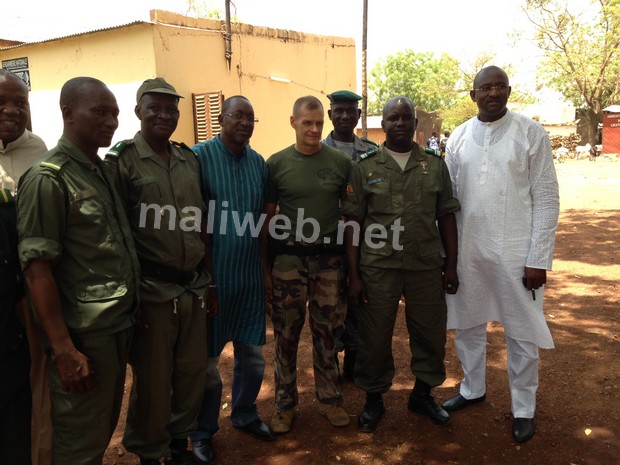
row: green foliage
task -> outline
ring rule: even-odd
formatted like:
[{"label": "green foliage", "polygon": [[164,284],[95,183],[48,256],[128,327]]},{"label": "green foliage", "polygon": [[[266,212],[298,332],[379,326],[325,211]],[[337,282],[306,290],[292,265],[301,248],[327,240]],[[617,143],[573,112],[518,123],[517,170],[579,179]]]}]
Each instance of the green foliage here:
[{"label": "green foliage", "polygon": [[597,125],[602,120],[602,108],[620,101],[620,0],[584,0],[577,2],[569,2],[558,0],[526,0],[524,9],[526,14],[535,27],[538,46],[543,50],[545,58],[538,72],[546,84],[559,91],[581,111],[588,121],[589,127],[588,141],[593,143]]},{"label": "green foliage", "polygon": [[369,114],[380,114],[385,103],[389,98],[400,95],[408,96],[417,107],[425,111],[430,112],[453,106],[458,100],[457,84],[461,76],[458,66],[458,61],[443,53],[438,59],[433,53],[417,53],[408,49],[377,62],[370,72],[369,81]]},{"label": "green foliage", "polygon": [[478,113],[478,109],[476,105],[469,96],[468,92],[464,92],[458,96],[455,103],[450,107],[445,109],[439,110],[439,114],[442,121],[442,131],[447,130],[451,131],[458,126],[473,117]]},{"label": "green foliage", "polygon": [[[223,9],[219,9],[215,7],[216,1],[214,0],[187,0],[188,9],[187,11],[187,15],[198,18],[221,20],[225,20],[225,14]],[[223,1],[218,1],[217,4],[223,4]]]}]

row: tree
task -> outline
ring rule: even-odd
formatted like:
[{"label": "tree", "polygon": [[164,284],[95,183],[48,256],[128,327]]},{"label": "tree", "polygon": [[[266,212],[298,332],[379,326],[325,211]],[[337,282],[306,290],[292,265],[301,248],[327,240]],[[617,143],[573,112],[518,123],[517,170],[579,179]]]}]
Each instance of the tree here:
[{"label": "tree", "polygon": [[416,53],[410,49],[389,56],[375,64],[370,73],[369,86],[369,114],[380,114],[383,106],[389,98],[399,95],[403,95],[409,97],[415,105],[425,111],[430,112],[449,107],[456,103],[458,92],[455,90],[460,77],[458,62],[447,54],[443,54],[437,59],[433,53]]},{"label": "tree", "polygon": [[[579,2],[569,2],[557,0],[526,0],[524,12],[535,27],[535,40],[544,53],[544,59],[539,72],[546,84],[562,93],[567,100],[571,101],[580,112],[585,120],[587,129],[584,143],[596,144],[598,124],[602,121],[602,109],[611,104],[618,103],[620,96],[620,0],[591,0]],[[579,12],[576,3],[583,8]]]},{"label": "tree", "polygon": [[[224,20],[224,14],[223,10],[215,7],[215,0],[187,0],[187,11],[186,15],[198,18],[212,19],[217,20]],[[223,3],[223,0],[219,1],[216,3]]]}]

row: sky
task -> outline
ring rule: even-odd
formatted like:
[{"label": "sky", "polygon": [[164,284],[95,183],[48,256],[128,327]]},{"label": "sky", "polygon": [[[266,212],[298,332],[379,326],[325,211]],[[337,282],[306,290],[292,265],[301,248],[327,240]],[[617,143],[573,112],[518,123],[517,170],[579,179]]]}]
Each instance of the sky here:
[{"label": "sky", "polygon": [[[447,53],[463,62],[469,62],[481,51],[496,52],[498,65],[512,64],[516,76],[511,76],[511,83],[520,82],[529,87],[535,87],[535,66],[539,52],[527,38],[514,39],[514,31],[531,31],[531,27],[520,8],[525,0],[429,0],[368,0],[368,71],[377,62],[387,56],[406,49],[412,49],[417,52]],[[160,9],[186,14],[188,0],[108,0],[101,2],[78,0],[26,1],[5,2],[2,8],[2,23],[0,27],[0,38],[27,41],[42,40],[122,24],[136,20],[149,20],[149,9]],[[232,0],[231,14],[243,23],[325,35],[332,35],[355,38],[358,51],[358,80],[361,72],[362,16],[363,0],[319,0],[305,1],[283,0]],[[225,0],[203,0],[208,7],[224,10]]]}]

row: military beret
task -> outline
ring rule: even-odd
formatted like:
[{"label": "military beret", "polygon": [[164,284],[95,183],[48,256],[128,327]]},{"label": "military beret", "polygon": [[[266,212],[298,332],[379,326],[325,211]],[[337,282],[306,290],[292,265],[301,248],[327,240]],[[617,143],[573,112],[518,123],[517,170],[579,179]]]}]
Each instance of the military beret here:
[{"label": "military beret", "polygon": [[145,80],[142,84],[138,89],[136,96],[137,103],[145,93],[156,93],[167,94],[175,96],[180,98],[184,98],[182,95],[178,94],[176,90],[172,85],[165,81],[165,79],[160,77]]},{"label": "military beret", "polygon": [[346,102],[356,102],[361,101],[362,97],[355,93],[347,90],[340,90],[327,95],[328,99],[333,103]]}]

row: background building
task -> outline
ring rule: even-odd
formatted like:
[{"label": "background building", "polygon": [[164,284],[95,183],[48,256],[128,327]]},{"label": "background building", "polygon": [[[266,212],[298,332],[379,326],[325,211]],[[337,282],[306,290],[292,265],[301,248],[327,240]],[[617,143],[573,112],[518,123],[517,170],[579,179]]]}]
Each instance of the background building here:
[{"label": "background building", "polygon": [[[121,110],[115,141],[132,137],[139,128],[139,122],[134,113],[136,90],[145,79],[160,76],[172,83],[185,98],[180,101],[180,122],[172,139],[191,145],[198,141],[210,138],[219,132],[217,117],[223,99],[238,94],[248,97],[253,104],[258,119],[251,145],[266,157],[294,141],[294,133],[289,121],[294,100],[303,95],[315,95],[328,106],[327,94],[339,89],[356,90],[356,66],[355,41],[349,38],[320,36],[299,32],[232,23],[229,37],[223,21],[192,18],[159,10],[151,10],[150,21],[138,21],[109,28],[32,43],[16,44],[0,40],[0,58],[3,67],[16,71],[29,82],[33,131],[44,139],[48,146],[53,147],[62,133],[62,120],[58,104],[60,89],[68,79],[78,76],[92,76],[105,82],[116,96]],[[227,38],[231,39],[227,53]],[[324,136],[330,130],[327,123]]]}]

